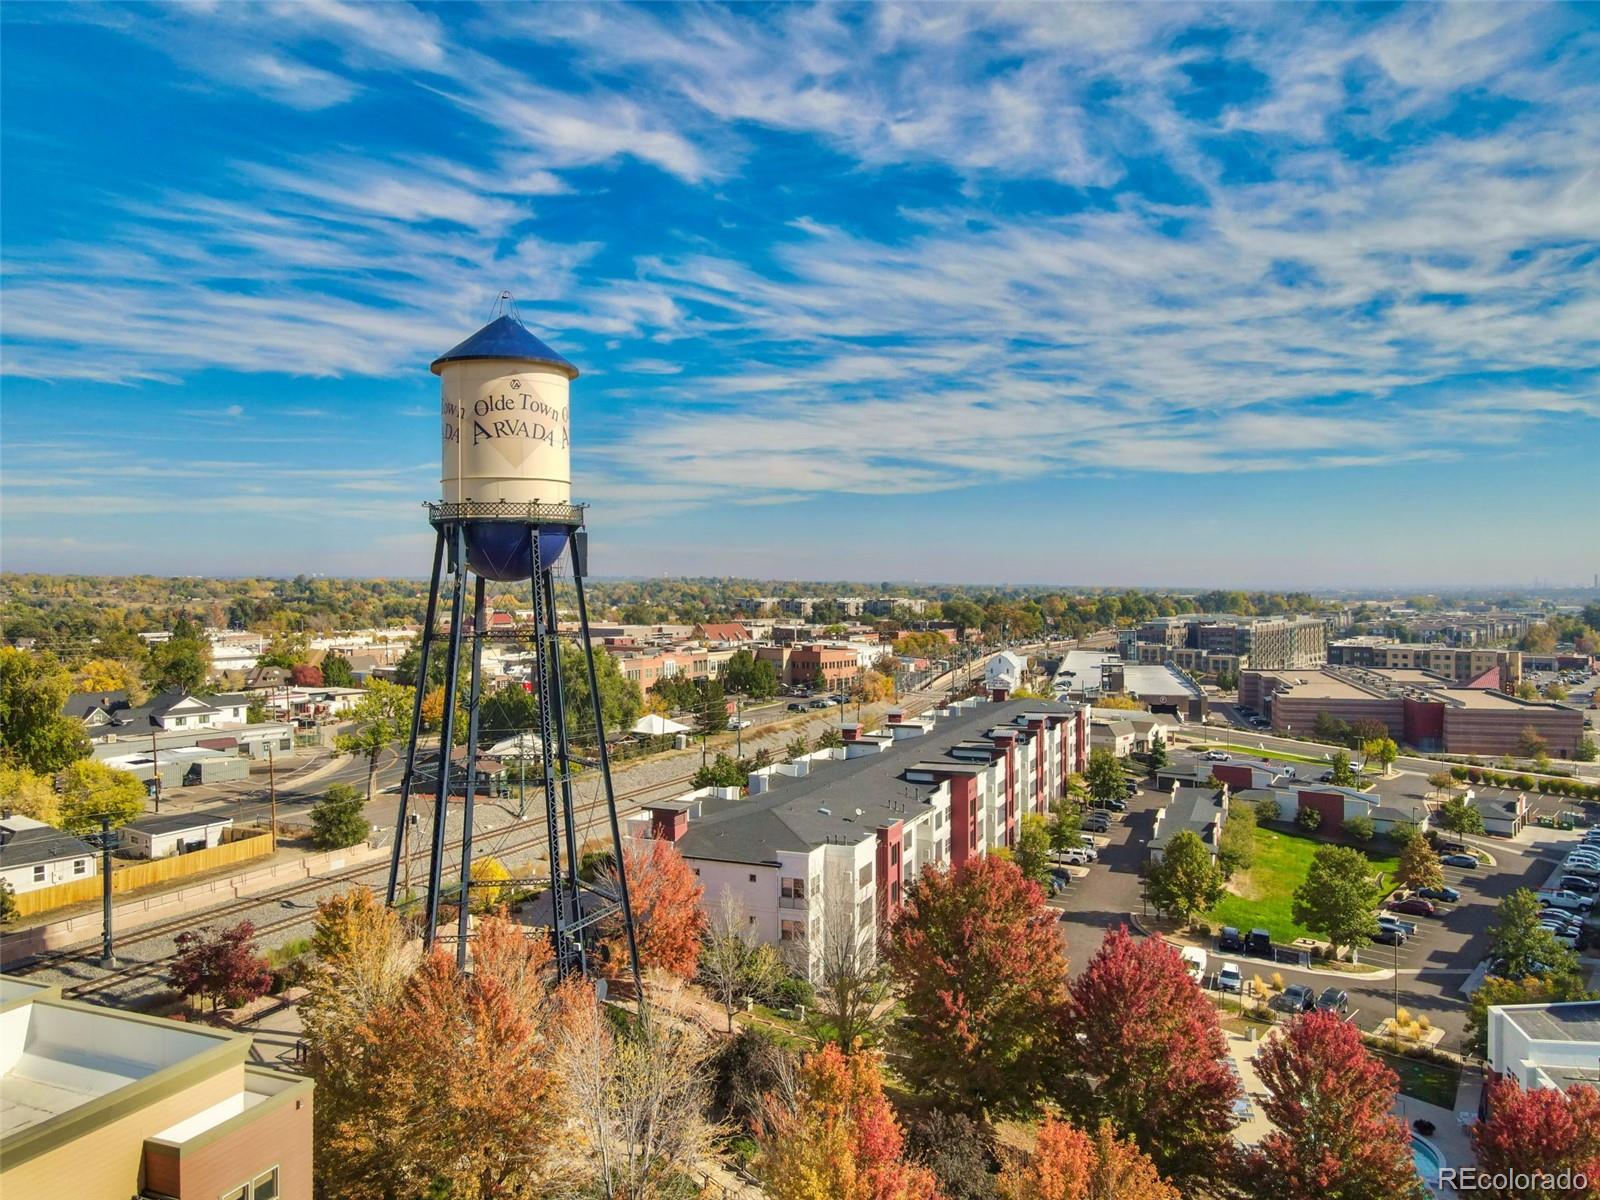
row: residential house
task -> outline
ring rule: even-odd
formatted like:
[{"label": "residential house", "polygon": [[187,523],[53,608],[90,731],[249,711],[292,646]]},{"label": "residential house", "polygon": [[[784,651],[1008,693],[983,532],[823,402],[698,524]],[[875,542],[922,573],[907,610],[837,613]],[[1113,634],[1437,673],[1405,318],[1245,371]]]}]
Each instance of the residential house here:
[{"label": "residential house", "polygon": [[150,859],[161,858],[222,845],[225,830],[233,828],[233,818],[199,813],[163,813],[140,818],[120,827],[121,849],[131,857]]},{"label": "residential house", "polygon": [[94,876],[97,872],[97,851],[85,841],[32,818],[15,815],[0,817],[0,878],[10,885],[16,895],[61,883]]},{"label": "residential house", "polygon": [[1168,803],[1157,810],[1154,828],[1148,847],[1148,856],[1151,862],[1159,862],[1173,839],[1180,831],[1194,832],[1206,846],[1214,861],[1218,854],[1222,826],[1226,819],[1230,801],[1229,789],[1225,784],[1219,787],[1173,785]]}]

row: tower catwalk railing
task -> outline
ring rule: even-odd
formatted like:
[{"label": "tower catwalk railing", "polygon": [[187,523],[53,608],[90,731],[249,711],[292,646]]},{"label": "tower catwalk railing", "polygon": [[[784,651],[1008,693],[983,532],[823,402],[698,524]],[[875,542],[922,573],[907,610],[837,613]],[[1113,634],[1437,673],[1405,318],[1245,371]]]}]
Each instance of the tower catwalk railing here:
[{"label": "tower catwalk railing", "polygon": [[[434,793],[426,892],[421,908],[422,935],[428,949],[437,942],[442,907],[452,895],[457,903],[456,958],[463,970],[468,963],[484,641],[491,639],[486,627],[485,578],[468,565],[473,526],[480,522],[521,524],[529,539],[528,573],[532,591],[535,729],[540,745],[548,867],[547,916],[556,965],[562,976],[593,974],[600,963],[599,933],[603,922],[621,924],[636,992],[641,985],[635,930],[584,585],[586,549],[581,508],[568,505],[440,504],[428,506],[437,537],[392,852],[385,898],[391,906],[413,899],[398,892],[414,801],[429,752],[421,745],[424,700],[435,641],[447,637],[443,704]],[[577,642],[583,654],[614,866],[610,881],[590,883],[582,879],[573,781],[572,720],[566,701],[556,600],[556,571],[563,540],[569,555],[578,611]],[[474,586],[465,713],[467,726],[462,791],[462,847],[458,881],[446,884],[446,836],[454,779],[453,754],[466,624],[464,612],[469,576]],[[445,582],[451,587],[449,634],[441,635],[435,625]],[[557,534],[550,562],[540,531]]]}]

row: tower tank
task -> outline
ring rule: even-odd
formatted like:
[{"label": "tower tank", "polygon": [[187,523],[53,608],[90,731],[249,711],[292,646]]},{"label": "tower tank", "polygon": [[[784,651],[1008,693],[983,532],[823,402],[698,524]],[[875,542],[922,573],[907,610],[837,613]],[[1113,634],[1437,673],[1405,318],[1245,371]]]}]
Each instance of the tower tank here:
[{"label": "tower tank", "polygon": [[[466,516],[469,566],[478,574],[501,582],[528,578],[532,560],[526,506],[571,504],[569,384],[580,372],[509,313],[498,317],[432,362],[431,371],[441,379],[441,498],[446,506],[461,506]],[[541,556],[546,563],[555,561],[566,545],[568,526],[540,526]]]}]

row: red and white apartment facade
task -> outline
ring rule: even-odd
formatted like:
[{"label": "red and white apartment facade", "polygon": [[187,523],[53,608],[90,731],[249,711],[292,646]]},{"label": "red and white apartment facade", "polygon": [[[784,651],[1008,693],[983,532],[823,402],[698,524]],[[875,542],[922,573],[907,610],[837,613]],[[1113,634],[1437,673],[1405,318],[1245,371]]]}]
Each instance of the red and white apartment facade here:
[{"label": "red and white apartment facade", "polygon": [[702,789],[647,808],[629,821],[629,835],[671,839],[700,878],[707,917],[715,917],[726,891],[738,898],[760,939],[792,951],[809,942],[813,967],[824,932],[824,915],[849,907],[859,939],[877,938],[900,909],[909,885],[932,864],[955,869],[996,847],[1014,845],[1023,815],[1046,812],[1065,793],[1067,777],[1088,767],[1091,708],[1086,704],[1006,699],[1003,691],[914,717],[892,712],[880,730],[844,726],[844,745],[751,774],[747,789]]}]

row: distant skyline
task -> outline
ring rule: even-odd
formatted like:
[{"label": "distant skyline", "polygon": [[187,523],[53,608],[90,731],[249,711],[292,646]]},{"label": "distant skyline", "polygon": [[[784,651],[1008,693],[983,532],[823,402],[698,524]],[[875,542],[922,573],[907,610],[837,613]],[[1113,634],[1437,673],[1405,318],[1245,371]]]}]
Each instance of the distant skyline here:
[{"label": "distant skyline", "polygon": [[574,362],[575,496],[590,503],[598,574],[1165,586],[1424,590],[1588,585],[1600,563],[1594,481],[1600,434],[1600,7],[1551,5],[1253,6],[386,6],[310,0],[297,4],[4,6],[0,115],[4,288],[0,327],[0,565],[9,570],[228,575],[421,575],[432,541],[419,505],[438,493],[437,386],[427,362],[487,319],[497,292],[510,289],[527,324]]}]

